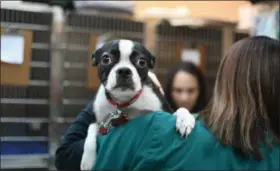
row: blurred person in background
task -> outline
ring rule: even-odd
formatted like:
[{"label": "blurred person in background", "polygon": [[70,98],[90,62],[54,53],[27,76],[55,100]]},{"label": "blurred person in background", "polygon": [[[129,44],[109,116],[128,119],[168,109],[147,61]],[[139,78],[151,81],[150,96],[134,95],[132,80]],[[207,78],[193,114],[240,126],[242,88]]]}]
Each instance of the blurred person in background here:
[{"label": "blurred person in background", "polygon": [[162,112],[155,112],[138,117],[125,124],[112,129],[109,135],[104,136],[102,135],[98,136],[98,144],[97,159],[93,170],[279,170],[280,150],[280,132],[279,128],[280,116],[280,55],[280,42],[274,39],[262,36],[250,37],[239,41],[230,47],[226,55],[222,60],[217,75],[212,102],[207,110],[200,115],[192,132],[187,139],[183,139],[175,132],[174,127],[176,120],[173,116],[168,113]]},{"label": "blurred person in background", "polygon": [[166,83],[164,89],[164,93],[167,100],[171,108],[175,111],[179,108],[183,107],[189,110],[192,114],[197,114],[205,107],[206,103],[206,89],[205,82],[203,74],[198,67],[194,64],[190,62],[181,62],[174,67],[175,68],[170,69],[168,74]]}]

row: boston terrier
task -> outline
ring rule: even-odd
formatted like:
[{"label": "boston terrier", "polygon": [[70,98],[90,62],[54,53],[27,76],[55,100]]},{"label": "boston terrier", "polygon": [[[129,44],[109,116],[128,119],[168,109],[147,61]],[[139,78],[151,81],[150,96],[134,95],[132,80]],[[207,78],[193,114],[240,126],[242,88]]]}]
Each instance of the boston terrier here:
[{"label": "boston terrier", "polygon": [[[123,123],[140,115],[155,111],[165,111],[171,113],[173,113],[169,107],[162,93],[153,82],[149,76],[155,64],[155,58],[141,43],[129,40],[120,39],[107,42],[100,47],[93,53],[92,58],[93,66],[96,66],[98,70],[98,74],[101,84],[98,90],[93,103],[93,113],[95,114],[96,122],[90,124],[84,146],[84,150],[81,163],[80,170],[91,170],[94,165],[96,157],[96,142],[98,134],[107,134],[111,126],[115,126]],[[174,113],[176,116],[176,127],[182,136],[189,134],[194,126],[195,122],[194,118],[187,109],[181,108]]]}]

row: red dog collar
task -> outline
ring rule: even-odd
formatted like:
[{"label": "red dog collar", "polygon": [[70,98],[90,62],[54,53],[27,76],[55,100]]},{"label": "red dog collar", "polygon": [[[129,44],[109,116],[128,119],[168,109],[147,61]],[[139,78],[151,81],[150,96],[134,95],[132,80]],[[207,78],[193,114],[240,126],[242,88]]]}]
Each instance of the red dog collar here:
[{"label": "red dog collar", "polygon": [[[108,123],[104,124],[101,125],[99,129],[99,133],[103,134],[103,135],[108,133],[111,126],[116,126],[121,125],[127,122],[128,120],[127,116],[123,113],[119,115],[119,117],[116,117],[116,119],[113,115],[112,118],[108,118]],[[106,90],[105,94],[106,92],[106,97],[110,104],[117,107],[117,108],[121,108],[126,107],[133,103],[139,98],[143,91],[143,89],[142,89],[138,91],[137,94],[128,101],[120,104],[114,101],[110,95]],[[117,116],[118,116],[118,115],[114,115]]]},{"label": "red dog collar", "polygon": [[108,92],[106,92],[106,95],[107,99],[110,103],[111,104],[114,106],[119,107],[119,108],[126,107],[133,103],[139,98],[143,91],[143,89],[142,89],[138,91],[137,94],[128,101],[123,103],[120,103],[120,104],[114,101]]}]

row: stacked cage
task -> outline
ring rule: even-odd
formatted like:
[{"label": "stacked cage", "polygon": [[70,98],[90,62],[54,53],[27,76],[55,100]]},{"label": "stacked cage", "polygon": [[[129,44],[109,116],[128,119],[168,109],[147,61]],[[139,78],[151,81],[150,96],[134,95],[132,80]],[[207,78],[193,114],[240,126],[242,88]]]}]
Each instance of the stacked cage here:
[{"label": "stacked cage", "polygon": [[33,38],[31,46],[31,62],[29,79],[29,83],[27,86],[1,85],[1,158],[1,169],[12,168],[38,168],[47,168],[48,150],[49,145],[48,140],[49,102],[49,96],[50,88],[49,84],[50,76],[50,59],[52,13],[44,12],[34,12],[6,9],[1,9],[1,28],[19,30],[25,30],[32,31],[33,35]]}]

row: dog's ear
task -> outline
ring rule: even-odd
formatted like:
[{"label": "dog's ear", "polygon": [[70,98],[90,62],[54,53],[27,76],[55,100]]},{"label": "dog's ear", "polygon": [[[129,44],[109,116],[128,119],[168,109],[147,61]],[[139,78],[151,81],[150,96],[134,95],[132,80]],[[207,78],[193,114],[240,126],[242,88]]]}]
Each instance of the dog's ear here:
[{"label": "dog's ear", "polygon": [[153,69],[155,65],[155,58],[152,54],[148,55],[150,56],[149,59],[149,63],[148,64],[150,69]]},{"label": "dog's ear", "polygon": [[97,66],[99,63],[102,52],[102,48],[100,48],[96,50],[92,53],[92,64],[93,66]]},{"label": "dog's ear", "polygon": [[148,58],[148,65],[149,69],[153,69],[155,65],[155,57],[150,53],[151,52],[146,49],[144,50],[146,55]]}]

